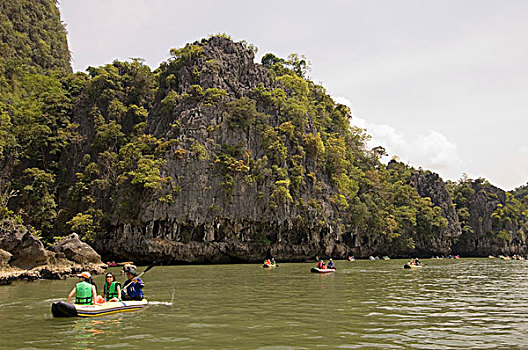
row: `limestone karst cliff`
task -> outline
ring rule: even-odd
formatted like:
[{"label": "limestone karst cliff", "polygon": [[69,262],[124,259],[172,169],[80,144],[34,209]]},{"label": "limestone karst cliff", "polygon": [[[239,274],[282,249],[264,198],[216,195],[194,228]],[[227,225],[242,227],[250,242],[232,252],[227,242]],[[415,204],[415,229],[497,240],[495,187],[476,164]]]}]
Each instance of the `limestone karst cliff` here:
[{"label": "limestone karst cliff", "polygon": [[[20,7],[12,0],[0,6],[2,18],[12,18],[15,10],[33,11],[38,20],[55,24],[39,36],[32,32],[24,36],[24,20],[2,29],[2,45],[10,48],[10,60],[31,58],[30,53],[17,57],[21,43],[10,38],[12,27],[21,33],[18,38],[36,38],[22,42],[46,60],[29,59],[14,72],[6,61],[0,61],[0,165],[0,199],[2,220],[11,215],[36,229],[46,243],[52,243],[55,237],[77,232],[106,258],[148,262],[155,260],[170,263],[257,261],[269,253],[282,260],[301,261],[319,256],[418,255],[422,256],[455,254],[474,255],[526,253],[526,201],[472,179],[446,183],[436,174],[398,162],[382,163],[383,148],[367,148],[367,132],[353,126],[349,108],[334,102],[324,89],[306,77],[307,62],[296,54],[284,59],[268,53],[256,64],[253,47],[219,34],[171,51],[171,57],[153,71],[139,59],[87,68],[87,73],[70,73],[64,28],[53,29],[61,21],[53,1],[40,0],[33,6]],[[42,35],[51,35],[61,42],[40,47]]]}]

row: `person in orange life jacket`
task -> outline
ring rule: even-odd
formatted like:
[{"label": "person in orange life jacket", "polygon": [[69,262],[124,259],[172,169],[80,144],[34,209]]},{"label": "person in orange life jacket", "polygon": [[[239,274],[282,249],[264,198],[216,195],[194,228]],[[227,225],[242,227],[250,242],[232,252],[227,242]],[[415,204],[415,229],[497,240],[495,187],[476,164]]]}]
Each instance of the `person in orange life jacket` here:
[{"label": "person in orange life jacket", "polygon": [[107,273],[106,276],[106,281],[103,288],[103,297],[104,297],[106,301],[111,302],[116,301],[120,301],[121,289],[120,283],[116,281],[115,277],[113,273]]},{"label": "person in orange life jacket", "polygon": [[328,269],[335,269],[335,266],[333,261],[330,257],[329,262],[327,266]]},{"label": "person in orange life jacket", "polygon": [[95,298],[97,294],[95,285],[88,281],[92,281],[90,273],[86,271],[76,275],[79,277],[79,281],[76,285],[70,292],[67,298],[67,302],[70,302],[70,299],[75,295],[76,297],[75,304],[79,304],[86,305],[95,304]]},{"label": "person in orange life jacket", "polygon": [[135,269],[131,268],[126,272],[128,280],[124,282],[121,297],[122,300],[142,300],[144,297],[142,290],[145,285],[143,281],[138,277]]},{"label": "person in orange life jacket", "polygon": [[317,265],[317,268],[320,269],[324,269],[326,268],[325,264],[323,260],[320,260]]},{"label": "person in orange life jacket", "polygon": [[267,259],[264,261],[264,265],[271,266],[271,263],[269,259]]}]

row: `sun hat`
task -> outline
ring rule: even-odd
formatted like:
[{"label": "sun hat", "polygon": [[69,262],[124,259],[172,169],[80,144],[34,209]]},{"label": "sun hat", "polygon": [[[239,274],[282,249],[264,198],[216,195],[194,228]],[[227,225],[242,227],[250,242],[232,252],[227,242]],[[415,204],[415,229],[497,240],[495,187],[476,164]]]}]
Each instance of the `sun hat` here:
[{"label": "sun hat", "polygon": [[87,278],[87,279],[91,277],[91,274],[89,272],[85,271],[79,274],[76,275],[79,277]]}]

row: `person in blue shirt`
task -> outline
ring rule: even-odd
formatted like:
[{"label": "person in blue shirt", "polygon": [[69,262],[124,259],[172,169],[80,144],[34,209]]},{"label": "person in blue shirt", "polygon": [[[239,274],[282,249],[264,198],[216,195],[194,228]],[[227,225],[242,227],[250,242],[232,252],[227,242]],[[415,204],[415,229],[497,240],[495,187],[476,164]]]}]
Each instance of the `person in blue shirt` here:
[{"label": "person in blue shirt", "polygon": [[121,294],[121,298],[123,301],[128,300],[142,300],[144,297],[142,289],[143,289],[145,285],[143,281],[138,277],[135,269],[131,268],[126,272],[128,280],[123,283],[123,289]]},{"label": "person in blue shirt", "polygon": [[328,269],[335,269],[335,266],[333,261],[330,257],[329,262],[327,266]]}]

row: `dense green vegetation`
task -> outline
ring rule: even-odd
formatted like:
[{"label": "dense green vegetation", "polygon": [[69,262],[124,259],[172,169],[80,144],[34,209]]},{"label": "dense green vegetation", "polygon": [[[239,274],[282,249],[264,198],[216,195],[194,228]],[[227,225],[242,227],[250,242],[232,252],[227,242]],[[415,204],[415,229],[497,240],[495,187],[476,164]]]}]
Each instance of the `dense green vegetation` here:
[{"label": "dense green vegetation", "polygon": [[[465,176],[456,183],[450,182],[448,186],[456,208],[463,234],[467,237],[475,237],[478,243],[478,233],[485,233],[485,238],[494,242],[497,246],[504,247],[512,244],[517,245],[526,245],[526,239],[528,210],[526,193],[523,192],[523,187],[516,189],[510,193],[506,193],[490,185],[488,181],[482,178],[471,180]],[[483,207],[477,203],[485,203],[487,207]],[[478,210],[474,209],[479,206]]]},{"label": "dense green vegetation", "polygon": [[64,72],[71,72],[71,67],[69,63],[70,55],[66,39],[66,31],[60,20],[60,16],[54,0],[3,0],[0,4],[0,62],[2,63],[0,76],[8,78],[15,74],[26,66],[30,66],[42,73],[51,70],[60,70]]},{"label": "dense green vegetation", "polygon": [[[138,222],[139,202],[175,204],[186,186],[185,169],[193,169],[202,163],[202,169],[213,169],[210,178],[219,177],[218,201],[209,206],[210,216],[232,216],[228,207],[240,199],[240,191],[254,192],[263,211],[272,218],[294,212],[294,227],[300,231],[322,232],[351,246],[369,246],[379,253],[411,254],[415,249],[428,252],[428,243],[447,231],[448,221],[439,205],[430,198],[420,196],[410,177],[420,171],[395,160],[385,165],[380,159],[386,154],[381,147],[368,149],[366,131],[350,125],[352,114],[346,106],[335,103],[322,87],[308,79],[309,64],[305,58],[294,54],[285,59],[267,53],[261,60],[268,78],[246,90],[234,88],[236,82],[215,86],[211,84],[230,72],[220,57],[207,56],[204,48],[214,39],[230,40],[215,36],[171,51],[171,58],[153,71],[139,59],[87,68],[87,73],[71,73],[64,29],[52,0],[28,1],[5,1],[0,4],[0,124],[0,219],[33,226],[47,242],[76,230],[87,240],[94,240],[110,231],[115,222]],[[492,223],[490,231],[500,244],[524,243],[528,210],[527,190],[524,186],[499,199],[499,191],[482,180],[463,179],[448,185],[464,235],[480,233],[479,220],[489,219]],[[494,208],[485,218],[477,218],[471,209],[476,194],[483,195]],[[210,120],[201,133],[191,133],[184,118],[207,115]],[[260,245],[272,244],[274,238],[260,231],[252,240]],[[203,193],[213,193],[212,180],[203,187]],[[236,44],[252,52],[256,50],[248,44]]]}]

